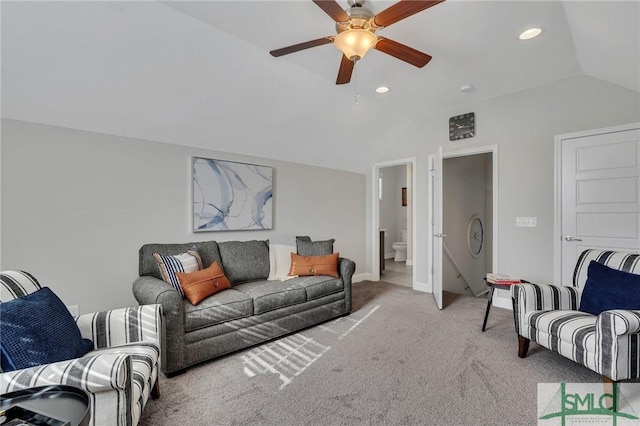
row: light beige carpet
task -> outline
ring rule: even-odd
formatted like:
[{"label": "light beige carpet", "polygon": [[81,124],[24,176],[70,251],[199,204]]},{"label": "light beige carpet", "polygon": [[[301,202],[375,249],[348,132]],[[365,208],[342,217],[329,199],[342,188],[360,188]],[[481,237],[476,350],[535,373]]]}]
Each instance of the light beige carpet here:
[{"label": "light beige carpet", "polygon": [[240,352],[190,368],[185,374],[169,379],[160,377],[161,399],[148,401],[140,425],[369,425],[531,425],[537,423],[537,383],[580,382],[600,382],[598,375],[533,343],[526,359],[517,358],[517,340],[510,311],[493,307],[484,334],[481,330],[487,299],[462,296],[454,298],[442,312],[436,308],[431,295],[383,282],[360,282],[353,286],[354,301],[352,314],[261,346]]}]

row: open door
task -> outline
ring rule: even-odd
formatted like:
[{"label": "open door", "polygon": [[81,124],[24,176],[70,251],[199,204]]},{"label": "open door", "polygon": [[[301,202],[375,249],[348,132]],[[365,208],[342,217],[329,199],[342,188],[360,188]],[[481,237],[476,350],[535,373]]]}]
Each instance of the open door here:
[{"label": "open door", "polygon": [[430,257],[431,268],[430,272],[432,287],[432,294],[439,309],[443,309],[442,278],[442,265],[443,239],[445,236],[443,233],[443,207],[442,180],[443,150],[440,146],[436,155],[430,157],[430,170],[429,177],[430,181],[431,203],[430,213],[431,219],[430,228],[432,231],[429,239],[431,243]]}]

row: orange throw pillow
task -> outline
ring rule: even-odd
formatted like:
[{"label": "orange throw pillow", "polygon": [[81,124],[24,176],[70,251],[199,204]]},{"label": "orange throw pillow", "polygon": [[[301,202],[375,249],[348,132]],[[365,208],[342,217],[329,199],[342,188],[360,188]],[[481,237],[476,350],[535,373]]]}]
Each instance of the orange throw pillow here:
[{"label": "orange throw pillow", "polygon": [[291,267],[288,275],[291,276],[295,275],[302,276],[324,275],[328,275],[339,279],[338,268],[338,259],[339,253],[334,253],[329,255],[317,256],[301,256],[292,252],[291,255]]},{"label": "orange throw pillow", "polygon": [[207,268],[195,272],[185,273],[176,273],[181,287],[186,297],[192,305],[195,305],[207,297],[225,289],[231,288],[230,282],[217,262],[215,262]]}]

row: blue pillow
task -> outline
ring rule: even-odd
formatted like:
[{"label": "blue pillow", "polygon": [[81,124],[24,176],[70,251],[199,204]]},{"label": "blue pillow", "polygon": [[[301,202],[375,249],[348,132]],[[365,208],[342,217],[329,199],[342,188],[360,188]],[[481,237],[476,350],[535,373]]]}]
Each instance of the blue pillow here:
[{"label": "blue pillow", "polygon": [[587,279],[582,293],[579,310],[585,312],[598,315],[603,311],[617,309],[636,310],[640,310],[640,275],[614,269],[611,268],[592,260],[588,266]]},{"label": "blue pillow", "polygon": [[3,371],[11,371],[81,357],[94,348],[91,340],[82,338],[80,331],[73,317],[64,304],[47,286],[33,293],[0,304],[0,362]]}]

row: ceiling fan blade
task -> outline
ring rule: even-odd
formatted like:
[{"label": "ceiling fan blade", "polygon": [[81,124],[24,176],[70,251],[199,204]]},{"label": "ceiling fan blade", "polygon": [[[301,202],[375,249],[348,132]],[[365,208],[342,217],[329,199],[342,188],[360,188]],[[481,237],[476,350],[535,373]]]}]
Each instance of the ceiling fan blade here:
[{"label": "ceiling fan blade", "polygon": [[277,57],[292,53],[310,48],[332,43],[333,41],[331,37],[324,37],[322,38],[305,42],[282,48],[270,51],[271,56]]},{"label": "ceiling fan blade", "polygon": [[350,82],[350,81],[355,64],[355,62],[349,59],[344,55],[342,55],[342,59],[340,65],[336,82],[337,85],[345,84]]},{"label": "ceiling fan blade", "polygon": [[317,5],[326,13],[336,22],[344,22],[349,21],[350,17],[340,6],[335,0],[312,0]]},{"label": "ceiling fan blade", "polygon": [[399,0],[399,1],[376,15],[373,22],[378,27],[387,27],[399,21],[440,3],[445,0]]},{"label": "ceiling fan blade", "polygon": [[402,44],[386,38],[380,38],[375,47],[375,49],[420,68],[424,67],[432,58],[430,55],[424,53]]}]

